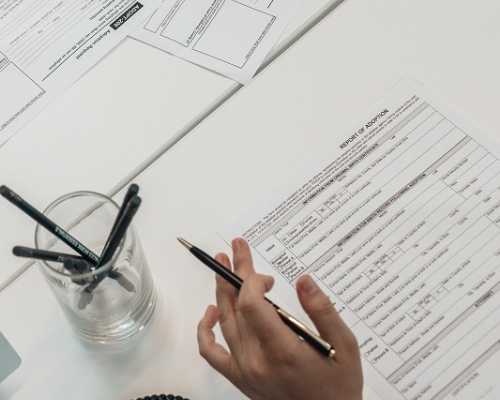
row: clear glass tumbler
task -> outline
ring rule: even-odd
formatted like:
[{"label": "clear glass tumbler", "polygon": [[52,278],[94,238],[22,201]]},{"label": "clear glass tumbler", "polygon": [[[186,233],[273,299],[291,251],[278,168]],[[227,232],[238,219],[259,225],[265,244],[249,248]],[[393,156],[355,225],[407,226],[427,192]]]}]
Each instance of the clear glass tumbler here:
[{"label": "clear glass tumbler", "polygon": [[[62,262],[38,261],[42,273],[49,285],[72,328],[84,342],[96,344],[101,348],[117,349],[128,347],[122,345],[135,343],[134,337],[145,328],[152,316],[156,305],[156,292],[153,279],[136,232],[131,223],[113,257],[108,263],[96,268],[82,262],[84,268],[68,270]],[[94,192],[81,191],[64,195],[48,206],[44,213],[51,220],[96,254],[100,255],[109,235],[119,210],[118,205],[110,198]],[[37,249],[77,255],[71,248],[38,224],[35,231],[35,244]]]}]

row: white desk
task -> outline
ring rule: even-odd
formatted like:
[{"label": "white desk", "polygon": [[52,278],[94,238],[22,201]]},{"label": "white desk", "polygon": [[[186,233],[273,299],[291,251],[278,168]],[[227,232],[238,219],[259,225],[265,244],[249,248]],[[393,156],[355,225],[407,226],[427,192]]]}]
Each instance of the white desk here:
[{"label": "white desk", "polygon": [[[0,386],[0,399],[36,398],[71,399],[108,398],[125,399],[161,392],[173,392],[194,399],[239,399],[244,397],[212,370],[197,353],[195,327],[207,304],[213,301],[213,274],[201,265],[174,239],[181,235],[212,253],[229,249],[215,232],[226,222],[343,128],[354,118],[406,76],[418,76],[488,131],[499,138],[500,77],[497,73],[500,63],[500,27],[496,20],[500,12],[500,4],[492,0],[474,4],[449,0],[415,2],[408,0],[349,0],[296,44],[249,84],[134,180],[140,186],[144,203],[136,219],[136,225],[159,288],[165,293],[168,309],[151,332],[151,340],[132,352],[116,357],[96,357],[84,350],[67,330],[54,299],[36,269],[31,269],[2,293],[0,299],[0,328],[23,358],[23,365]],[[83,187],[68,180],[58,188],[55,182],[50,198],[60,189],[66,191]],[[367,388],[365,400],[379,399]],[[24,182],[25,189],[39,193],[30,183]]]},{"label": "white desk", "polygon": [[[112,194],[118,192],[134,174],[167,149],[219,103],[243,87],[229,79],[144,44],[128,38],[118,47],[6,143],[0,147],[0,183],[8,186],[37,207],[43,209],[54,199],[67,192],[85,189]],[[0,290],[11,274],[15,274],[32,264],[11,255],[12,244],[24,243],[30,246],[33,242],[34,223],[13,209],[11,205],[4,201],[0,203],[0,213],[3,226],[16,226],[15,230],[0,232]],[[341,0],[307,0],[302,5],[275,48],[288,47],[287,41],[324,7],[336,6]]]}]

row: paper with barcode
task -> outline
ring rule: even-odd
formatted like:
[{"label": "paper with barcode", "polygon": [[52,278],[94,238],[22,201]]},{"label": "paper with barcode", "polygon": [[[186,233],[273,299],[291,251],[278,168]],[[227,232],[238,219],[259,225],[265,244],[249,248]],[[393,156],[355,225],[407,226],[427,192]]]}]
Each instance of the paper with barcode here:
[{"label": "paper with barcode", "polygon": [[162,0],[93,0],[71,1],[47,0],[0,0],[0,145],[6,141],[18,130],[86,72],[98,61],[118,44],[134,29],[156,10]]}]

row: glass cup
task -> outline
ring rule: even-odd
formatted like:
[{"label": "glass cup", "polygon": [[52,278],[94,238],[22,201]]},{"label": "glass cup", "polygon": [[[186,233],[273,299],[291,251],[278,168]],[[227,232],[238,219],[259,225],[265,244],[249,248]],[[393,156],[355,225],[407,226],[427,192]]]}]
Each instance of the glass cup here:
[{"label": "glass cup", "polygon": [[[144,330],[151,318],[156,304],[156,292],[153,279],[135,229],[130,224],[118,248],[109,262],[95,269],[92,264],[79,261],[78,268],[59,262],[45,261],[38,260],[40,269],[56,298],[69,323],[79,338],[88,344],[96,344],[99,348],[122,349],[134,344],[139,333]],[[118,205],[110,198],[94,192],[80,191],[62,196],[49,205],[43,214],[96,254],[100,255],[109,235],[119,210]],[[35,232],[35,245],[37,249],[77,255],[72,248],[60,240],[42,226],[37,225]]]}]

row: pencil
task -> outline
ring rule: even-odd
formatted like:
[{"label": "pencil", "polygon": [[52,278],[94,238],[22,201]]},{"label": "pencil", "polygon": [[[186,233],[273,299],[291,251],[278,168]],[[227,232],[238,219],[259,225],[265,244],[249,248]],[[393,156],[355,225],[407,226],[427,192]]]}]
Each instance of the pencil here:
[{"label": "pencil", "polygon": [[113,225],[110,231],[110,234],[106,243],[104,247],[104,249],[109,246],[109,241],[113,235],[114,232],[119,222],[125,211],[127,204],[129,203],[133,196],[138,194],[139,188],[137,184],[131,184],[128,188],[118,212]]},{"label": "pencil", "polygon": [[97,264],[97,268],[105,264],[111,260],[120,243],[124,236],[126,231],[128,228],[142,201],[140,197],[134,194],[127,203],[121,216],[114,230],[109,237],[107,246],[103,250],[99,263]]},{"label": "pencil", "polygon": [[[100,261],[96,267],[96,269],[104,265],[111,260],[127,230],[142,201],[140,197],[134,194],[127,204],[121,217],[117,224],[115,229],[108,241],[108,245],[103,251]],[[102,274],[87,286],[80,294],[80,298],[78,302],[78,308],[83,309],[90,303],[93,297],[92,293],[103,279],[108,276],[118,281],[119,284],[127,290],[132,292],[136,291],[134,285],[120,273],[111,269],[107,274]]]},{"label": "pencil", "polygon": [[67,259],[83,259],[79,256],[65,253],[61,253],[52,251],[30,248],[21,246],[15,246],[12,250],[15,255],[20,257],[31,258],[40,260],[58,262],[63,263]]},{"label": "pencil", "polygon": [[42,213],[36,209],[14,192],[4,185],[0,186],[0,194],[46,229],[72,248],[84,258],[92,264],[95,265],[99,262],[99,257],[79,241],[48,218]]},{"label": "pencil", "polygon": [[[335,354],[334,348],[327,342],[302,323],[293,317],[266,297],[264,298],[274,307],[285,324],[317,350],[328,357],[333,358]],[[232,285],[239,290],[244,281],[233,272],[225,267],[207,254],[184,239],[179,237],[178,241],[182,244],[198,259]]]}]

